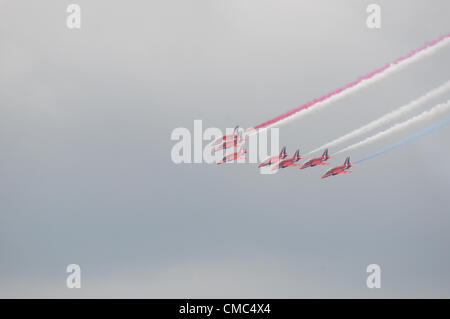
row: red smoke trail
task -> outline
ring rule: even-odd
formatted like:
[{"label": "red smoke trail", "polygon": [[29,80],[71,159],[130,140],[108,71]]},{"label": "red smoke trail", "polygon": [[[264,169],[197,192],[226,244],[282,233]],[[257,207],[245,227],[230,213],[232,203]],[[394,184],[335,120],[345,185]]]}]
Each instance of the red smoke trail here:
[{"label": "red smoke trail", "polygon": [[332,97],[337,97],[341,94],[345,93],[351,89],[356,89],[358,85],[365,84],[371,79],[375,80],[375,77],[384,73],[389,70],[394,70],[399,66],[405,64],[410,61],[420,53],[425,53],[427,50],[432,48],[443,41],[450,38],[450,33],[437,39],[427,43],[418,49],[412,51],[408,54],[395,60],[391,63],[387,63],[386,65],[358,78],[358,79],[342,87],[332,91],[322,96],[304,104],[287,112],[247,130],[250,131],[269,126],[288,118],[301,111],[309,108],[321,102],[326,102]]}]

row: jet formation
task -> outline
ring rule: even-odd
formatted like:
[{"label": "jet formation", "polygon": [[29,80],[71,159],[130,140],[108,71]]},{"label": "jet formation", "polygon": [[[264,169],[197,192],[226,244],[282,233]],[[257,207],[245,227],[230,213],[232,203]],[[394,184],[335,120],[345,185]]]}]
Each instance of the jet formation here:
[{"label": "jet formation", "polygon": [[[292,157],[287,152],[286,146],[284,146],[278,155],[272,156],[259,163],[258,168],[268,167],[268,166],[272,167],[272,170],[277,170],[289,167],[297,167],[300,169],[304,169],[312,167],[329,165],[328,160],[333,157],[328,154],[328,149],[325,149],[320,157],[312,158],[308,158],[306,162],[302,164],[297,163],[305,157],[300,155],[300,149],[296,150]],[[237,149],[239,146],[239,150],[231,154],[224,156],[222,160],[218,161],[217,164],[222,164],[240,159],[246,159],[245,154],[249,152],[244,148],[244,144],[247,138],[243,136],[242,130],[239,130],[239,126],[236,126],[232,134],[225,135],[211,143],[211,146],[218,146],[213,150],[216,151],[233,148]],[[350,163],[350,157],[347,157],[343,165],[333,167],[326,171],[321,177],[322,179],[328,177],[351,172],[349,169],[356,165]]]}]

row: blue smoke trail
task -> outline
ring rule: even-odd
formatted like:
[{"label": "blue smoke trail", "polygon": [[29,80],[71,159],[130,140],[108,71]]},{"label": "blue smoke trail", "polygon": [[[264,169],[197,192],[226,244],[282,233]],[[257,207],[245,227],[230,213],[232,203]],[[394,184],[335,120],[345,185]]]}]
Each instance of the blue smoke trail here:
[{"label": "blue smoke trail", "polygon": [[355,162],[355,164],[371,159],[375,157],[383,154],[389,151],[399,147],[407,143],[415,140],[436,130],[446,125],[450,122],[450,117],[449,117],[430,126],[399,141],[392,145],[374,153],[366,157]]}]

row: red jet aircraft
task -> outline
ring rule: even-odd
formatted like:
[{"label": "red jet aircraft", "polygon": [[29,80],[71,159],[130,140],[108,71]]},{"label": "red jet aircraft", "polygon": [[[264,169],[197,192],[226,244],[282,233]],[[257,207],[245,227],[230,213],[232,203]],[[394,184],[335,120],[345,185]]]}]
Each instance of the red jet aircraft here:
[{"label": "red jet aircraft", "polygon": [[259,168],[277,163],[284,159],[288,156],[291,155],[286,153],[286,146],[284,146],[281,151],[279,155],[276,155],[271,157],[267,159],[262,163],[259,164],[258,167]]},{"label": "red jet aircraft", "polygon": [[298,164],[294,164],[304,157],[300,156],[299,150],[297,150],[293,156],[292,158],[281,160],[277,165],[276,164],[272,170],[289,167],[292,166],[299,166]]},{"label": "red jet aircraft", "polygon": [[300,167],[300,169],[304,169],[308,167],[313,167],[319,165],[329,165],[329,163],[325,163],[329,158],[333,158],[332,157],[328,155],[328,149],[326,149],[323,153],[321,157],[311,159],[305,163]]},{"label": "red jet aircraft", "polygon": [[321,176],[321,178],[325,178],[327,177],[336,175],[344,173],[350,173],[351,171],[347,170],[351,167],[352,167],[356,165],[350,163],[350,157],[347,157],[343,165],[332,168],[328,170],[325,174]]},{"label": "red jet aircraft", "polygon": [[214,146],[220,144],[220,143],[231,142],[238,136],[239,126],[238,124],[234,129],[234,130],[232,134],[224,135],[220,138],[211,143],[211,146]]},{"label": "red jet aircraft", "polygon": [[246,138],[245,137],[244,139],[243,134],[241,130],[238,135],[237,135],[231,140],[227,140],[214,150],[215,152],[223,149],[227,149],[232,147],[236,147],[240,145],[239,144],[248,139]]},{"label": "red jet aircraft", "polygon": [[236,160],[241,159],[247,159],[244,157],[240,157],[241,155],[245,155],[245,153],[248,153],[248,150],[244,150],[244,148],[243,144],[239,150],[239,151],[233,153],[223,157],[223,159],[216,163],[218,164],[222,164],[227,162]]}]

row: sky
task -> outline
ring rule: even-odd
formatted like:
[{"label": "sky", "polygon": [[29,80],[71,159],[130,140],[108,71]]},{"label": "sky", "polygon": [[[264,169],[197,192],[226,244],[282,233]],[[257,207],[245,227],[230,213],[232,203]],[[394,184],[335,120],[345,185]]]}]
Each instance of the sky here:
[{"label": "sky", "polygon": [[[193,129],[194,120],[202,119],[204,128],[251,127],[341,86],[449,32],[449,1],[406,1],[258,0],[76,1],[81,7],[81,29],[66,28],[66,7],[75,1],[50,1],[0,0],[0,298],[389,298],[450,298],[450,217],[448,203],[450,172],[449,126],[353,168],[353,173],[321,180],[325,168],[287,169],[273,175],[259,174],[255,164],[174,164],[170,156],[172,147],[171,132],[178,127]],[[329,107],[280,128],[280,144],[305,153],[403,105],[450,79],[450,47],[445,48]],[[355,161],[381,149],[432,123],[426,122],[394,136],[332,159],[331,165],[340,165],[349,154]],[[381,7],[381,29],[366,28],[366,6],[377,2]],[[82,273],[81,289],[66,288],[66,266],[78,263]],[[366,266],[375,263],[381,266],[381,289],[366,288]],[[395,122],[403,121],[449,99],[449,92]]]}]

